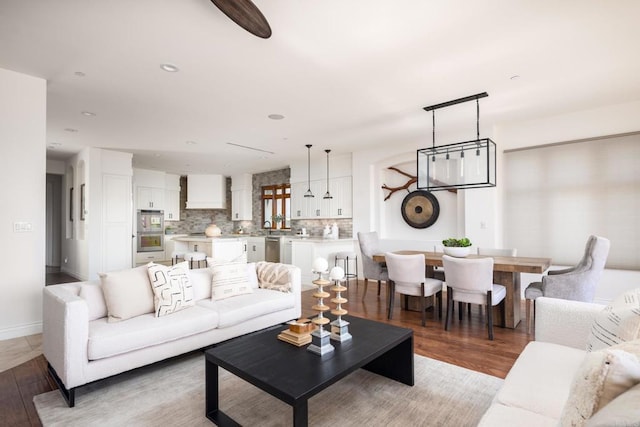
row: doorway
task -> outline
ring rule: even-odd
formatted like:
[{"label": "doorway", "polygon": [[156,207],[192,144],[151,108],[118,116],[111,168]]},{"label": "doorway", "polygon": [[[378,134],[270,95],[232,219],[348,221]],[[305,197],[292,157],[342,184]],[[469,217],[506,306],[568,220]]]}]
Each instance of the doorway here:
[{"label": "doorway", "polygon": [[46,174],[46,273],[59,273],[61,265],[62,233],[62,205],[62,175],[50,174]]}]

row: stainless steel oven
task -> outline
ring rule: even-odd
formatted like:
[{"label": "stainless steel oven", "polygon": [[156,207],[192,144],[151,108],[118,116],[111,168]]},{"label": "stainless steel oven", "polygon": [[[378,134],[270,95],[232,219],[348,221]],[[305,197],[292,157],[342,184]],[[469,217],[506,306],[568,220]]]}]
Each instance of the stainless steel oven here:
[{"label": "stainless steel oven", "polygon": [[164,251],[164,212],[160,210],[138,210],[137,227],[137,252],[145,252]]}]

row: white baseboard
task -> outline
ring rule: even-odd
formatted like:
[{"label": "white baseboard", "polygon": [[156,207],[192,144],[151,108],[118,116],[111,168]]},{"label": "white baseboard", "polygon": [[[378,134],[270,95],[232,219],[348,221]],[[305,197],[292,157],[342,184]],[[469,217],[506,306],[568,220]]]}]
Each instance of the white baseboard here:
[{"label": "white baseboard", "polygon": [[38,323],[27,324],[8,328],[0,329],[0,340],[5,340],[37,334],[42,332],[42,322],[36,322]]}]

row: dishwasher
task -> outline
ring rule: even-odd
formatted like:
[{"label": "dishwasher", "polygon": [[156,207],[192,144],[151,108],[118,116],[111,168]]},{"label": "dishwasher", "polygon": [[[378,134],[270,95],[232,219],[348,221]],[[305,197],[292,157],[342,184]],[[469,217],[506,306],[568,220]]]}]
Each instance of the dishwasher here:
[{"label": "dishwasher", "polygon": [[278,236],[266,236],[265,239],[265,261],[269,262],[273,262],[277,263],[280,262],[280,250],[281,238]]}]

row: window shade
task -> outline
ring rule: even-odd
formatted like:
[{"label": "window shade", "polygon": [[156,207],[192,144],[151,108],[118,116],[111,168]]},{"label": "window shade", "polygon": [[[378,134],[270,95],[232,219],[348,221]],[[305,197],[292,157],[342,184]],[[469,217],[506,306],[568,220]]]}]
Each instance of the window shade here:
[{"label": "window shade", "polygon": [[610,239],[611,247],[607,263],[607,268],[640,270],[640,133],[550,146],[505,152],[505,237],[506,247],[518,248],[518,255],[550,257],[554,265],[575,265],[582,257],[588,236],[594,234]]}]

